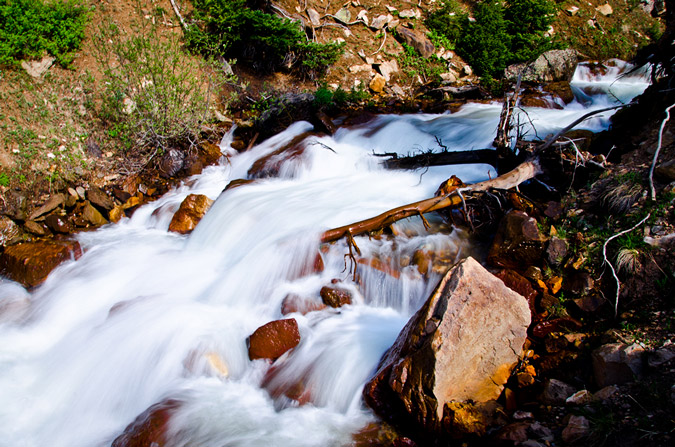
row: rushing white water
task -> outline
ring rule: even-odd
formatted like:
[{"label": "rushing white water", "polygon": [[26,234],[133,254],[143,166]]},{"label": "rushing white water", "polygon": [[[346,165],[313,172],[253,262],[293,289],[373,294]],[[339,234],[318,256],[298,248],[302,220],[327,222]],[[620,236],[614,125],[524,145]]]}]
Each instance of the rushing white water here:
[{"label": "rushing white water", "polygon": [[[403,154],[438,148],[436,137],[451,149],[486,148],[493,140],[501,105],[468,104],[455,114],[382,116],[365,125],[341,129],[332,137],[308,136],[302,156],[283,161],[278,176],[220,192],[231,179],[245,178],[252,163],[312,128],[302,121],[247,152],[235,155],[226,136],[221,146],[229,161],[204,171],[120,223],[77,236],[86,253],[79,260],[62,264],[42,285],[30,293],[8,280],[0,283],[0,446],[92,447],[109,445],[137,415],[167,397],[181,402],[171,420],[171,438],[176,446],[321,446],[350,444],[351,435],[374,417],[361,403],[361,390],[381,356],[439,280],[439,273],[432,271],[425,278],[409,260],[421,248],[456,260],[468,251],[460,231],[428,235],[419,219],[400,224],[397,240],[356,238],[362,254],[354,282],[344,242],[320,248],[321,231],[372,216],[393,207],[432,196],[439,183],[454,174],[469,183],[495,176],[488,165],[438,167],[425,172],[385,171],[373,153],[392,152]],[[258,326],[281,317],[281,301],[290,293],[319,302],[318,291],[336,277],[355,295],[352,306],[289,316],[298,320],[302,343],[278,361],[272,376],[267,361],[248,359],[246,339]],[[595,86],[621,90],[613,95],[625,101],[646,87],[645,77],[617,81],[615,71],[599,77],[581,66],[575,78],[577,101],[563,109],[527,109],[538,136],[550,134],[588,111],[612,103],[613,98],[595,94]],[[166,232],[172,215],[183,199],[193,192],[218,200],[190,237]],[[306,406],[284,396],[272,398],[268,390],[283,389],[301,380],[311,396]],[[606,128],[608,114],[584,123],[592,131]],[[317,273],[310,268],[320,251],[325,268]]]}]

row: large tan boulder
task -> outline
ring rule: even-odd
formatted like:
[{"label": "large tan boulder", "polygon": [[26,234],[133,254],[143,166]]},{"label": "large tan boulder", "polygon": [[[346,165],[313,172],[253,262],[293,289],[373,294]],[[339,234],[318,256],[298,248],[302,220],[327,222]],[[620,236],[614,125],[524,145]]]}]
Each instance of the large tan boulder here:
[{"label": "large tan boulder", "polygon": [[440,431],[445,403],[471,401],[478,403],[491,401],[499,396],[522,349],[531,317],[527,301],[486,270],[472,258],[467,258],[447,273],[424,305],[411,319],[401,332],[393,346],[386,352],[375,375],[364,388],[364,397],[368,405],[386,419],[427,432]]},{"label": "large tan boulder", "polygon": [[55,240],[53,241],[43,241],[28,243],[23,243],[7,247],[0,257],[0,271],[9,278],[28,287],[33,287],[44,281],[51,271],[64,261],[79,258],[82,253],[79,242],[70,240]]},{"label": "large tan boulder", "polygon": [[169,226],[169,231],[184,234],[190,233],[197,225],[214,202],[205,195],[189,194],[181,204],[177,212],[175,213]]}]

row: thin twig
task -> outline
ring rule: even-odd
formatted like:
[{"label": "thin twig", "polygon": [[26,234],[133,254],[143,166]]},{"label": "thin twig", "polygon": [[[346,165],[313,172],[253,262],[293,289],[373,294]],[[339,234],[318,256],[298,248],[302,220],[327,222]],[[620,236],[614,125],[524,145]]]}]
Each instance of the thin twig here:
[{"label": "thin twig", "polygon": [[619,294],[620,296],[621,285],[620,281],[612,264],[607,257],[606,250],[608,245],[610,241],[630,232],[634,230],[640,226],[649,219],[651,213],[648,213],[646,217],[637,224],[629,229],[620,232],[612,236],[606,240],[603,246],[603,253],[604,263],[608,264],[610,268],[616,282],[617,286],[616,296],[615,303],[615,317],[617,316],[618,312]]},{"label": "thin twig", "polygon": [[653,179],[653,175],[654,171],[661,148],[662,144],[662,138],[664,129],[666,124],[670,118],[670,111],[675,105],[674,103],[666,109],[666,118],[662,121],[659,132],[658,142],[657,146],[650,169],[649,173],[649,177],[651,196],[652,201],[656,201],[656,194]]},{"label": "thin twig", "polygon": [[386,42],[387,36],[386,28],[383,28],[384,36],[384,37],[381,44],[377,50],[373,53],[370,55],[372,56],[380,52]]},{"label": "thin twig", "polygon": [[178,18],[183,29],[187,31],[187,26],[174,0],[170,0],[171,3],[174,11]]}]

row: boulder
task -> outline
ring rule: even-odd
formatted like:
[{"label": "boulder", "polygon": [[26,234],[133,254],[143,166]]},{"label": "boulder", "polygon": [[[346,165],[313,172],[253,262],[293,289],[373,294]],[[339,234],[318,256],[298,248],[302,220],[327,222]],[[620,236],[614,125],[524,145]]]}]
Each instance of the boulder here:
[{"label": "boulder", "polygon": [[125,428],[124,432],[113,441],[112,447],[162,447],[166,446],[169,440],[167,433],[170,419],[172,415],[179,406],[179,401],[168,399],[151,406],[141,414],[131,423]]},{"label": "boulder", "polygon": [[579,441],[584,438],[588,437],[591,433],[589,420],[583,416],[572,415],[569,420],[567,425],[562,432],[562,439],[567,444],[571,444]]},{"label": "boulder", "polygon": [[170,149],[164,154],[159,163],[159,171],[161,176],[165,178],[169,178],[175,176],[183,167],[185,158],[185,154],[179,150],[175,149]]},{"label": "boulder", "polygon": [[378,73],[372,78],[369,84],[369,88],[376,93],[382,93],[386,84],[386,80],[384,76]]},{"label": "boulder", "polygon": [[52,241],[43,241],[27,243],[23,243],[8,247],[0,257],[0,271],[9,278],[28,287],[36,286],[44,280],[54,268],[64,261],[72,259],[78,259],[82,253],[79,242],[70,240],[56,240]]},{"label": "boulder", "polygon": [[247,340],[249,356],[250,360],[261,359],[268,359],[275,360],[289,350],[298,345],[300,338],[297,321],[294,319],[284,319],[272,321],[258,328]]},{"label": "boulder", "polygon": [[645,350],[637,344],[610,343],[602,346],[592,353],[592,360],[593,368],[596,384],[600,387],[617,384],[621,384],[633,381],[635,377],[641,377],[643,370],[643,361]]},{"label": "boulder", "polygon": [[522,73],[521,80],[527,82],[545,82],[570,81],[574,73],[578,60],[578,54],[576,50],[570,49],[564,50],[551,50],[544,53],[537,58],[534,62],[515,64],[506,68],[505,73],[505,77],[512,81],[517,80],[519,74]]},{"label": "boulder", "polygon": [[206,213],[213,203],[213,200],[204,195],[198,194],[189,194],[181,204],[178,210],[174,215],[169,226],[169,231],[184,234],[190,233],[197,225]]},{"label": "boulder", "polygon": [[425,430],[437,431],[441,428],[445,403],[471,401],[478,403],[494,400],[499,396],[522,349],[531,317],[527,302],[523,297],[505,286],[502,281],[491,274],[472,258],[467,258],[446,274],[428,300],[406,325],[391,348],[385,353],[374,376],[364,387],[365,402],[384,418]]},{"label": "boulder", "polygon": [[102,214],[93,206],[88,202],[86,202],[82,211],[82,218],[88,223],[94,226],[99,226],[107,224],[108,222]]},{"label": "boulder", "polygon": [[62,216],[58,214],[49,214],[45,219],[45,223],[50,230],[56,233],[65,234],[69,234],[73,232],[73,226],[68,220],[66,216]]},{"label": "boulder", "polygon": [[87,193],[87,197],[90,203],[99,209],[107,212],[115,207],[114,202],[110,198],[104,191],[99,188],[95,187],[91,187]]},{"label": "boulder", "polygon": [[335,287],[324,286],[320,291],[320,295],[323,303],[330,307],[337,308],[342,306],[347,305],[352,303],[352,298],[351,293],[343,289]]},{"label": "boulder", "polygon": [[423,33],[406,28],[398,27],[397,34],[403,41],[403,42],[417,50],[424,58],[430,58],[434,53],[434,46],[428,38]]},{"label": "boulder", "polygon": [[50,196],[49,198],[44,204],[32,213],[31,213],[28,220],[33,220],[48,213],[49,213],[65,203],[66,198],[64,194],[58,194]]},{"label": "boulder", "polygon": [[499,267],[523,270],[529,266],[539,262],[544,250],[544,238],[540,233],[535,219],[529,216],[524,211],[512,210],[501,221],[488,255],[488,262]]},{"label": "boulder", "polygon": [[565,403],[567,399],[575,393],[576,389],[570,385],[557,379],[549,379],[545,385],[540,399],[545,403],[551,405],[561,405]]},{"label": "boulder", "polygon": [[0,216],[0,247],[5,245],[20,235],[20,230],[18,226],[12,219],[2,216]]}]

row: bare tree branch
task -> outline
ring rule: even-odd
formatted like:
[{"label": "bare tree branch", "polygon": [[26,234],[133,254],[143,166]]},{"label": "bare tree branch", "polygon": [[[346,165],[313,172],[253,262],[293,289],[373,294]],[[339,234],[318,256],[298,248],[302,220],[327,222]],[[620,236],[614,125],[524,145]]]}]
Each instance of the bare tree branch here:
[{"label": "bare tree branch", "polygon": [[654,202],[656,199],[656,194],[653,179],[653,175],[654,171],[661,148],[662,144],[662,138],[664,129],[666,124],[670,118],[670,111],[675,105],[674,103],[665,110],[666,114],[666,118],[662,121],[659,132],[658,143],[649,172],[649,178],[650,186],[651,198]]}]

